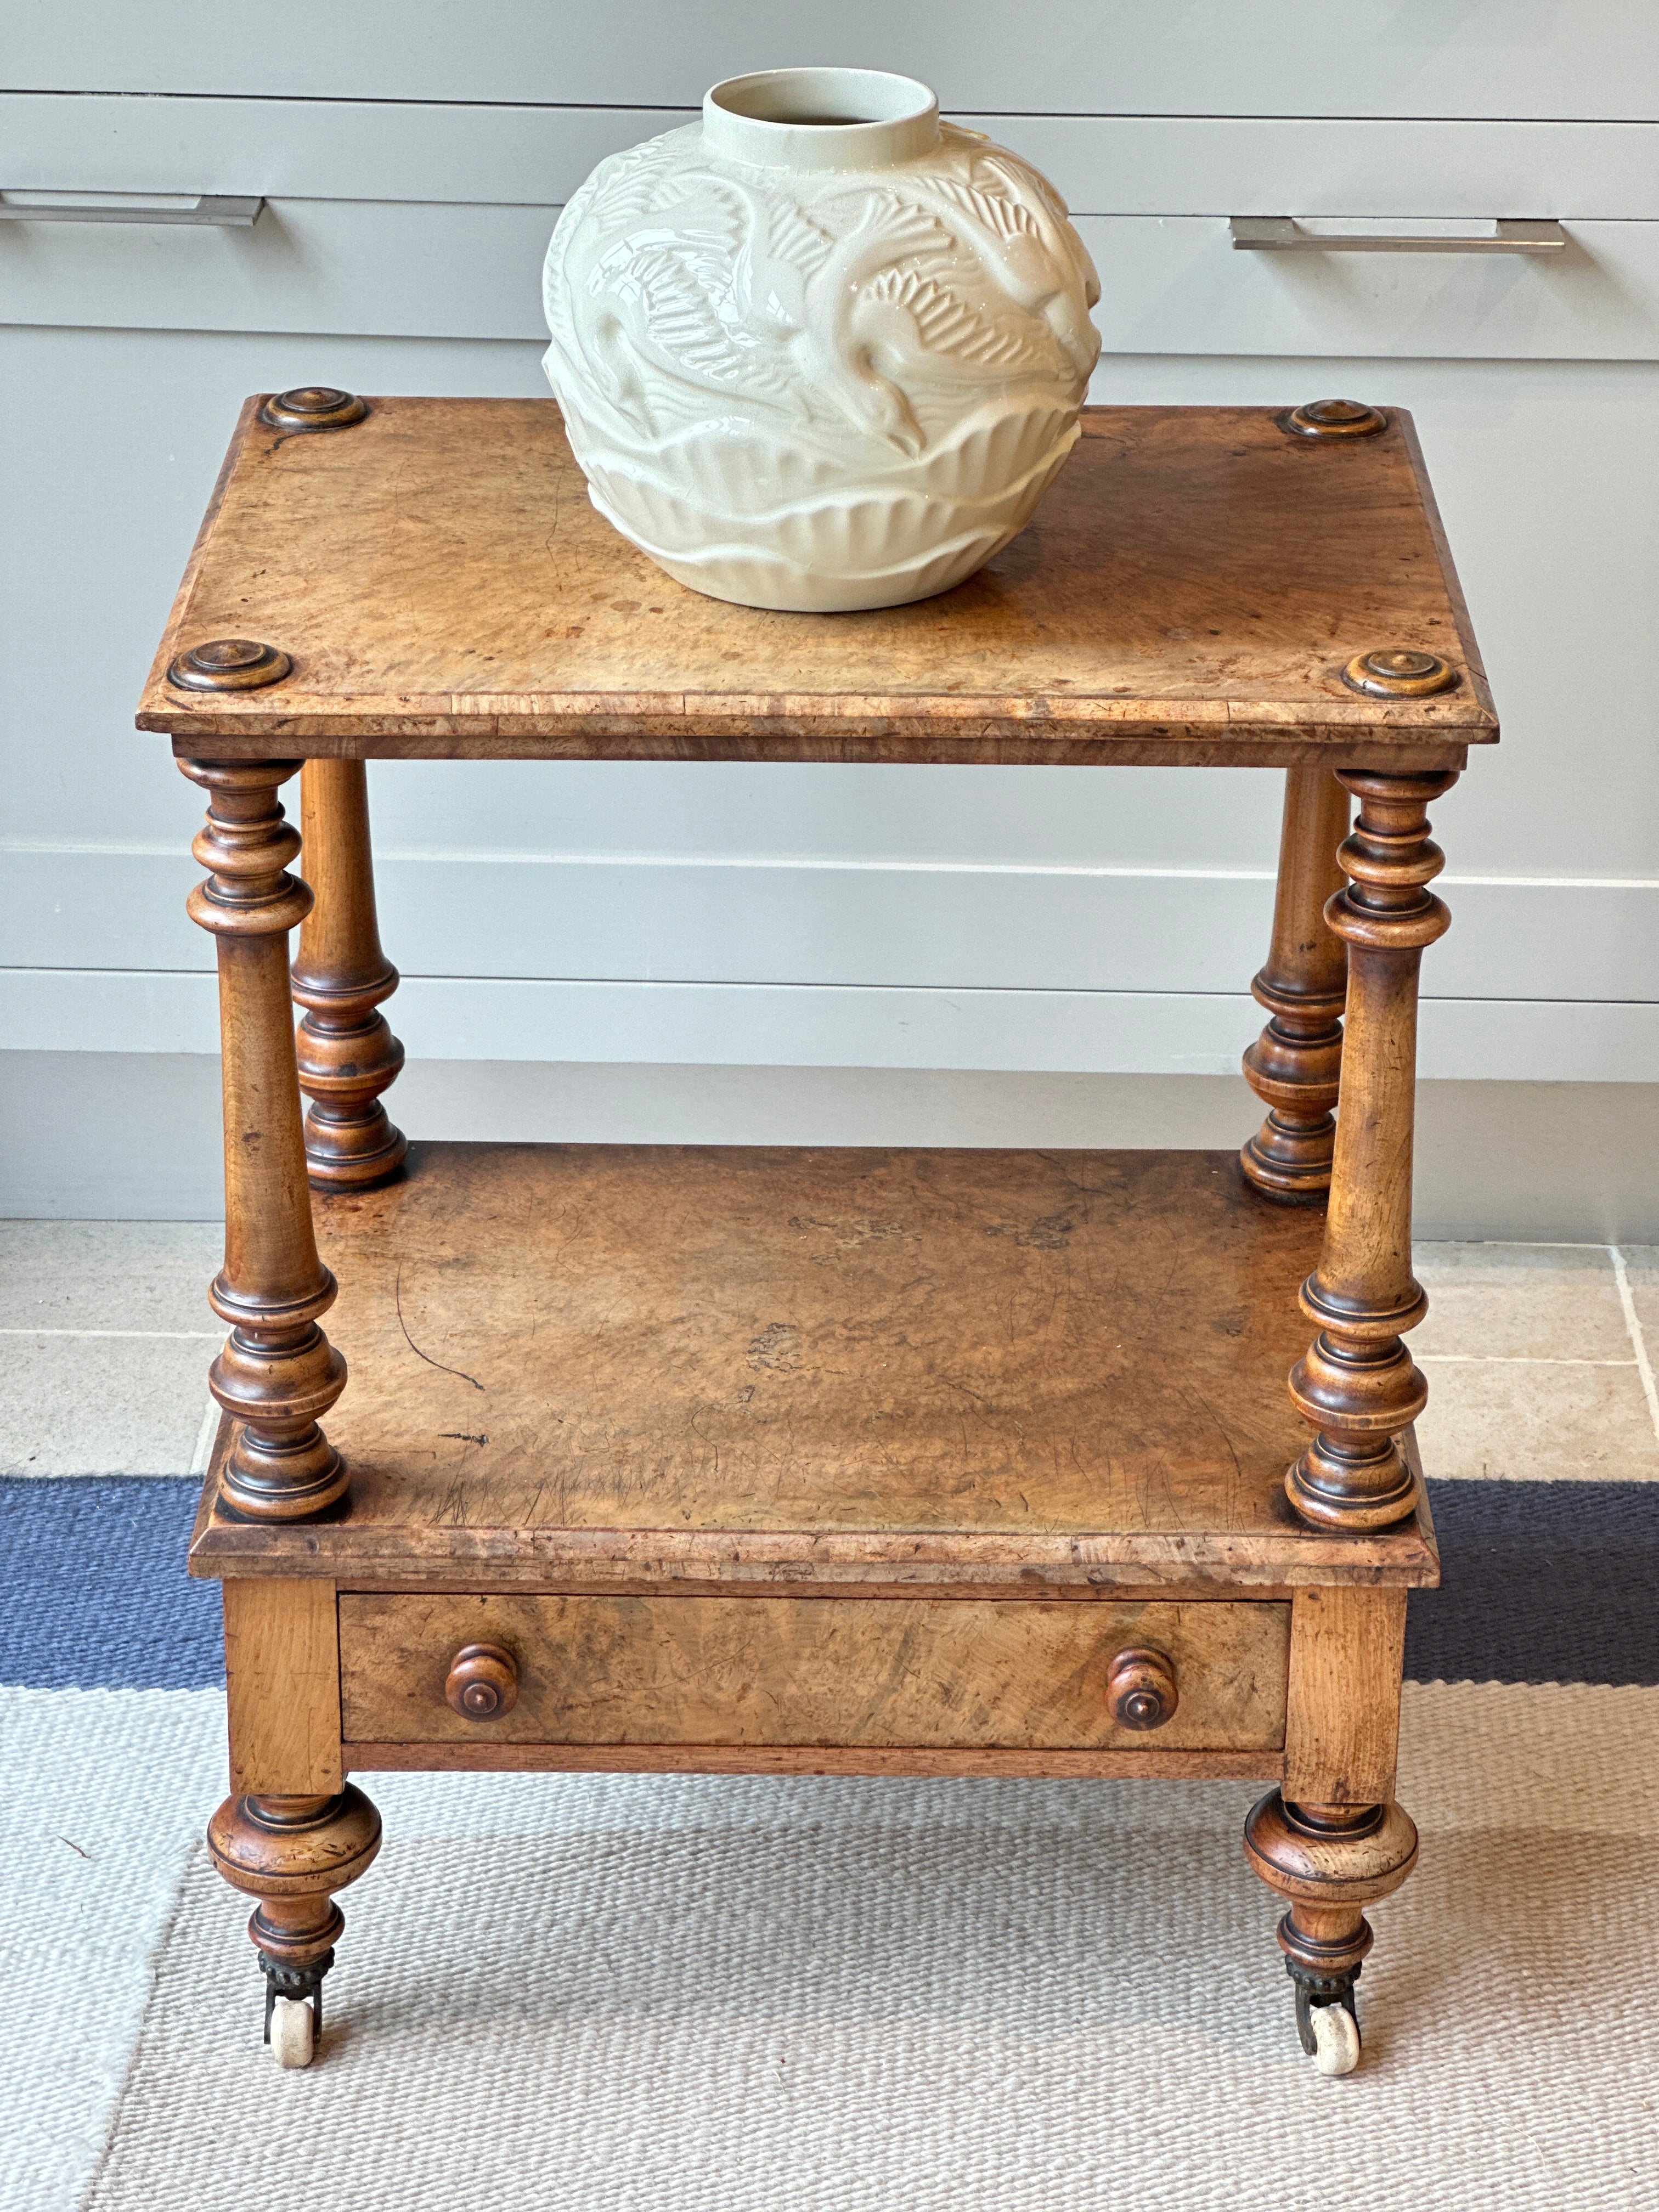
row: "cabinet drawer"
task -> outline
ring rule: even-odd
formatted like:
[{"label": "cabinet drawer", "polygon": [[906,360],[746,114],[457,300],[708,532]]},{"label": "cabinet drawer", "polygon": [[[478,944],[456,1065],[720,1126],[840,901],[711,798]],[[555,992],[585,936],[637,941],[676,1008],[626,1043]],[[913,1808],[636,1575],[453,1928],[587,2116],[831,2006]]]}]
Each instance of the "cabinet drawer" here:
[{"label": "cabinet drawer", "polygon": [[0,320],[61,326],[546,340],[540,300],[541,269],[558,208],[272,197],[251,229],[72,223],[0,224]]},{"label": "cabinet drawer", "polygon": [[[1103,298],[1095,315],[1108,355],[1206,355],[1520,360],[1649,360],[1659,354],[1659,222],[1566,219],[1567,245],[1555,256],[1469,255],[1433,252],[1276,252],[1234,250],[1225,215],[1206,216],[1083,216],[1078,224],[1099,270]],[[1466,218],[1397,217],[1387,207],[1308,220],[1310,231],[1478,235],[1492,228]]]},{"label": "cabinet drawer", "polygon": [[[1103,276],[1097,320],[1108,354],[1635,361],[1659,356],[1659,128],[1579,124],[1303,120],[1024,113],[965,114],[1049,171],[1066,197]],[[1,185],[14,192],[149,197],[226,192],[267,198],[258,224],[240,232],[102,224],[0,224],[0,319],[21,324],[544,341],[540,267],[561,205],[600,157],[688,119],[694,109],[503,107],[280,100],[152,99],[0,93]],[[1546,215],[1563,221],[1569,244],[1553,258],[1235,252],[1228,215],[1293,214],[1314,228],[1485,229],[1500,215]]]},{"label": "cabinet drawer", "polygon": [[[1565,221],[1568,244],[1558,257],[1236,252],[1225,216],[1079,215],[1076,223],[1098,267],[1103,293],[1094,316],[1108,356],[1181,355],[1630,361],[1659,358],[1659,222]],[[545,341],[540,272],[559,206],[272,198],[251,230],[70,223],[0,225],[0,318],[13,324]],[[1309,221],[1325,228],[1480,228],[1470,218],[1401,217],[1389,210]]]},{"label": "cabinet drawer", "polygon": [[[1175,216],[1282,212],[1307,217],[1481,218],[1524,212],[1575,221],[1659,218],[1659,125],[1516,122],[1016,112],[1000,103],[994,112],[957,112],[953,118],[1016,149],[1053,178],[1076,216]],[[273,199],[560,206],[603,157],[696,119],[696,94],[681,107],[402,105],[388,100],[179,98],[0,92],[0,137],[8,191],[154,195],[261,192]]]},{"label": "cabinet drawer", "polygon": [[[939,1750],[1276,1750],[1284,1741],[1290,1607],[1283,1602],[1135,1603],[733,1597],[476,1596],[343,1594],[339,1601],[343,1735],[352,1743],[909,1747]],[[1173,1715],[1153,1730],[1119,1726],[1108,1706],[1108,1677],[1121,1650],[1150,1646],[1171,1662],[1179,1696]],[[459,1652],[480,1643],[502,1647],[517,1665],[517,1701],[495,1718],[474,1721],[451,1708],[445,1681]]]}]

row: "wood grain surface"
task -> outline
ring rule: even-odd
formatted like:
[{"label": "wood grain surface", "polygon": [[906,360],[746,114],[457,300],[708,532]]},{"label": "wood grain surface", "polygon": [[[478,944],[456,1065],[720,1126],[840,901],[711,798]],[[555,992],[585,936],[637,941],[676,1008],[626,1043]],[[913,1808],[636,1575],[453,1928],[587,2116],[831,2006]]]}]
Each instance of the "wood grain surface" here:
[{"label": "wood grain surface", "polygon": [[314,902],[301,925],[298,951],[290,975],[293,999],[305,1011],[295,1036],[299,1084],[311,1103],[304,1122],[307,1176],[319,1188],[368,1187],[395,1171],[406,1153],[406,1139],[391,1122],[380,1097],[401,1072],[404,1051],[379,1007],[396,991],[399,975],[380,946],[375,894],[366,769],[362,763],[317,760],[306,763],[302,775],[302,868]]},{"label": "wood grain surface", "polygon": [[1301,1293],[1304,1313],[1319,1332],[1291,1376],[1291,1396],[1316,1433],[1287,1478],[1287,1492],[1297,1513],[1310,1523],[1352,1534],[1392,1525],[1415,1508],[1419,1480],[1398,1438],[1425,1407],[1428,1385],[1402,1340],[1426,1314],[1427,1298],[1412,1273],[1415,1066],[1421,954],[1449,927],[1448,908],[1427,888],[1444,866],[1444,854],[1429,836],[1426,809],[1455,779],[1445,772],[1399,777],[1345,770],[1340,781],[1362,800],[1352,833],[1339,850],[1348,885],[1325,908],[1328,925],[1346,947],[1347,971],[1340,1103],[1322,1258]]},{"label": "wood grain surface", "polygon": [[1281,1485],[1307,1434],[1288,1404],[1285,1379],[1306,1334],[1296,1297],[1319,1251],[1319,1214],[1263,1202],[1229,1154],[415,1145],[407,1180],[318,1201],[319,1243],[341,1285],[331,1326],[350,1375],[330,1425],[352,1475],[349,1511],[289,1534],[207,1513],[192,1547],[196,1571],[537,1584],[617,1576],[797,1583],[1072,1584],[1434,1581],[1435,1551],[1417,1524],[1362,1539],[1308,1530],[1291,1514]]},{"label": "wood grain surface", "polygon": [[340,1680],[337,1611],[332,1587],[311,1579],[285,1578],[227,1582],[224,1591],[224,1628],[232,1794],[235,1796],[333,1796],[342,1788]]},{"label": "wood grain surface", "polygon": [[1329,1189],[1340,1085],[1347,973],[1346,949],[1324,921],[1325,906],[1346,884],[1336,854],[1349,830],[1349,794],[1334,774],[1318,768],[1291,770],[1286,775],[1273,929],[1268,957],[1251,984],[1252,994],[1271,1016],[1258,1041],[1243,1054],[1243,1074],[1269,1110],[1261,1127],[1241,1149],[1241,1165],[1252,1184],[1269,1196],[1293,1203]]},{"label": "wood grain surface", "polygon": [[[350,1741],[909,1747],[944,1749],[1277,1749],[1283,1745],[1290,1607],[1274,1603],[1058,1605],[811,1598],[631,1598],[342,1595],[339,1601],[342,1725]],[[1108,1671],[1121,1649],[1152,1645],[1171,1661],[1180,1696],[1174,1714],[1156,1731],[1140,1735],[1115,1723],[1108,1699]],[[461,1647],[484,1642],[505,1647],[518,1662],[518,1698],[510,1710],[483,1722],[458,1715],[445,1699],[445,1674]]]},{"label": "wood grain surface", "polygon": [[[595,513],[551,400],[375,398],[365,422],[325,436],[293,436],[258,423],[252,399],[141,703],[139,727],[173,732],[179,750],[246,754],[1049,762],[1362,763],[1459,767],[1468,744],[1497,737],[1492,702],[1406,416],[1374,438],[1322,443],[1285,434],[1270,409],[1098,408],[1029,528],[972,580],[934,600],[863,614],[818,616],[739,609],[678,586]],[[270,689],[223,696],[179,692],[164,678],[175,653],[224,636],[253,636],[290,654],[295,673]],[[1353,655],[1395,645],[1431,649],[1461,672],[1456,689],[1424,699],[1375,700],[1346,688],[1340,672]]]},{"label": "wood grain surface", "polygon": [[182,760],[184,773],[210,793],[208,817],[191,850],[210,873],[187,897],[186,911],[216,941],[219,986],[225,1206],[224,1264],[208,1291],[209,1303],[231,1331],[208,1376],[210,1393],[237,1425],[218,1471],[220,1490],[247,1517],[301,1520],[339,1503],[347,1487],[342,1463],[319,1423],[344,1386],[345,1367],[318,1323],[333,1302],[336,1285],[318,1256],[309,1200],[288,964],[288,934],[311,906],[309,888],[286,871],[301,844],[276,796],[295,766],[287,762],[228,763]]},{"label": "wood grain surface", "polygon": [[1292,1802],[1362,1806],[1389,1802],[1394,1795],[1407,1601],[1404,1589],[1306,1589],[1297,1593],[1292,1613],[1290,1720],[1286,1741],[1285,1795]]},{"label": "wood grain surface", "polygon": [[343,1746],[347,1771],[522,1771],[1088,1779],[1230,1778],[1280,1781],[1284,1759],[1277,1751],[1121,1749],[1079,1751],[807,1747],[676,1745],[581,1746],[510,1743],[391,1743],[364,1741]]}]

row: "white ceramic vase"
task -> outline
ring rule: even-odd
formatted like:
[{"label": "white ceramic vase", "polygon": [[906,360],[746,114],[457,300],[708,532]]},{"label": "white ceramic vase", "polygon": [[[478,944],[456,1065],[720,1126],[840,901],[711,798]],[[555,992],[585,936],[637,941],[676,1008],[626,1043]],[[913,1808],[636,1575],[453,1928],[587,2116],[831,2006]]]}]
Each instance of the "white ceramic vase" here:
[{"label": "white ceramic vase", "polygon": [[604,161],[565,208],[546,258],[547,371],[596,507],[673,576],[699,592],[757,607],[830,611],[903,604],[960,584],[1023,527],[1079,434],[1077,416],[1100,345],[1088,313],[1099,295],[1093,266],[1057,192],[1036,170],[980,135],[941,121],[932,93],[910,79],[859,70],[802,68],[734,78],[708,93],[701,120]]}]

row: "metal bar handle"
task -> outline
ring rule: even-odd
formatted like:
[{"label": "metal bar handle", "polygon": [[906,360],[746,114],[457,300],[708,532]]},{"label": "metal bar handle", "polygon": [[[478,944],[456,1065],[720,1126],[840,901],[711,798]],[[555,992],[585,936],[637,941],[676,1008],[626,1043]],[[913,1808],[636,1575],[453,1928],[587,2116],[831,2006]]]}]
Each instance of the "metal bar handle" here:
[{"label": "metal bar handle", "polygon": [[130,205],[99,205],[65,201],[16,202],[0,191],[0,220],[33,222],[80,222],[234,228],[252,228],[265,205],[264,198],[217,195],[199,196],[191,205],[181,206],[137,202]]},{"label": "metal bar handle", "polygon": [[1292,217],[1231,217],[1229,222],[1234,250],[1277,252],[1287,251],[1413,253],[1511,254],[1538,255],[1560,252],[1568,241],[1559,222],[1550,219],[1497,219],[1492,236],[1425,235],[1310,232]]}]

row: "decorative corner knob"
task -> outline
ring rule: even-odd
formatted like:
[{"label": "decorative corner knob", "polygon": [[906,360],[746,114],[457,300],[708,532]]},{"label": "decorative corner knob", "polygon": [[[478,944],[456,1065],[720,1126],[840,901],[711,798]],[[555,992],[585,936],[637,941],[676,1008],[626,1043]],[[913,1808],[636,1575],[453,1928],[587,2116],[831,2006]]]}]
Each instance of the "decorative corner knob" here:
[{"label": "decorative corner knob", "polygon": [[1120,1651],[1112,1661],[1108,1683],[1108,1698],[1112,1717],[1120,1727],[1145,1733],[1164,1725],[1175,1714],[1180,1699],[1173,1663],[1166,1655],[1152,1648],[1134,1647]]},{"label": "decorative corner knob", "polygon": [[1455,671],[1441,657],[1422,649],[1395,647],[1377,649],[1353,658],[1342,671],[1342,679],[1348,687],[1368,696],[1385,698],[1424,696],[1452,688],[1459,680]]},{"label": "decorative corner knob", "polygon": [[1306,404],[1276,417],[1279,428],[1294,436],[1324,441],[1363,438],[1376,434],[1387,427],[1387,416],[1376,408],[1350,399],[1331,399]]},{"label": "decorative corner knob", "polygon": [[517,1662],[510,1652],[496,1644],[479,1644],[463,1647],[451,1663],[444,1688],[448,1704],[463,1718],[484,1723],[501,1717],[512,1709],[518,1698],[519,1679]]},{"label": "decorative corner knob", "polygon": [[258,410],[258,420],[269,426],[291,433],[330,430],[348,427],[363,420],[370,411],[365,399],[336,387],[308,386],[294,388],[268,398]]},{"label": "decorative corner knob", "polygon": [[245,639],[224,639],[204,642],[178,655],[167,668],[167,682],[177,689],[209,692],[228,692],[258,688],[279,682],[291,673],[293,663],[287,653],[268,644]]}]

